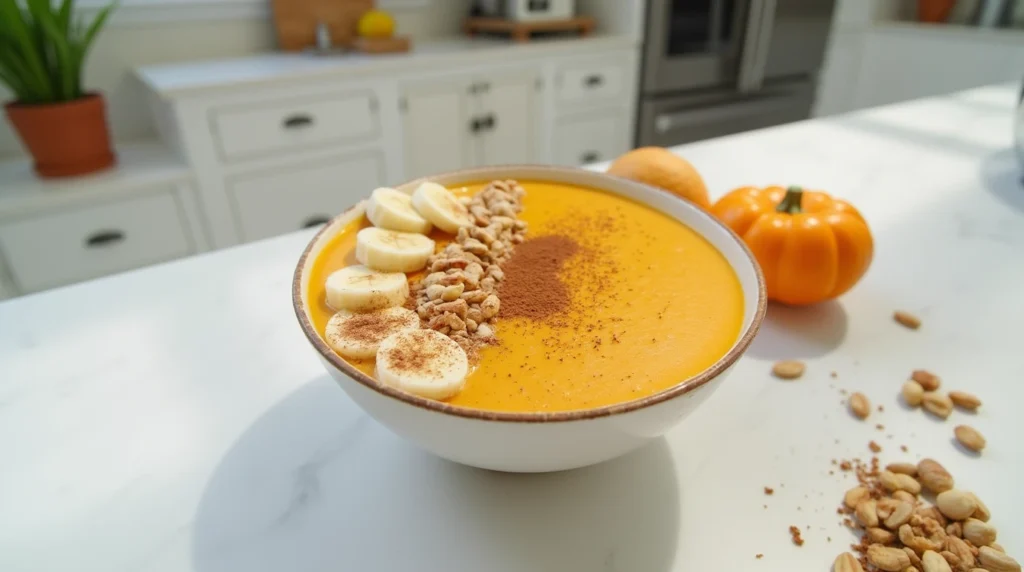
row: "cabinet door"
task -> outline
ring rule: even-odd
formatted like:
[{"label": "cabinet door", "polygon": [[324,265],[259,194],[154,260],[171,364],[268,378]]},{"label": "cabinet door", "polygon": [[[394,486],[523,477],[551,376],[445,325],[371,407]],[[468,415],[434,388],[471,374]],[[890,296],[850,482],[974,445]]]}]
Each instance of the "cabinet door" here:
[{"label": "cabinet door", "polygon": [[277,168],[270,172],[250,173],[227,180],[228,195],[233,204],[237,223],[243,240],[252,241],[322,224],[364,198],[375,188],[384,184],[385,163],[379,152],[364,152],[333,157],[329,160]]},{"label": "cabinet door", "polygon": [[437,84],[413,87],[404,93],[404,115],[403,120],[405,163],[405,178],[410,179],[431,174],[460,169],[473,164],[473,146],[476,142],[470,134],[470,121],[475,115],[476,98],[469,95],[466,82],[453,82],[446,84]]},{"label": "cabinet door", "polygon": [[480,94],[480,117],[484,122],[484,127],[479,136],[481,155],[479,164],[484,165],[530,163],[535,161],[537,145],[536,112],[536,77],[531,74],[482,81],[485,87]]},{"label": "cabinet door", "polygon": [[554,162],[561,165],[578,166],[611,160],[629,149],[629,142],[623,128],[623,110],[610,110],[606,114],[560,120],[556,125],[554,140]]}]

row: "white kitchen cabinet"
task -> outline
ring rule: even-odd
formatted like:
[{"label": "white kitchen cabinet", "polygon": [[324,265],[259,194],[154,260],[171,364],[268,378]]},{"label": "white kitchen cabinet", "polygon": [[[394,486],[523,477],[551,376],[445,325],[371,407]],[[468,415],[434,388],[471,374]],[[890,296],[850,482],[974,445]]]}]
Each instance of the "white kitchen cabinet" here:
[{"label": "white kitchen cabinet", "polygon": [[532,163],[536,161],[537,153],[536,105],[537,77],[531,73],[517,76],[500,76],[492,80],[487,80],[482,84],[485,88],[479,96],[480,120],[483,127],[477,134],[477,166],[504,164]]},{"label": "white kitchen cabinet", "polygon": [[359,92],[326,93],[307,98],[287,98],[250,105],[231,105],[213,110],[211,114],[211,128],[215,135],[221,156],[229,161],[281,151],[288,151],[373,138],[379,133],[378,103],[371,92]]},{"label": "white kitchen cabinet", "polygon": [[21,291],[31,292],[180,257],[197,251],[187,230],[187,222],[172,189],[161,189],[146,195],[78,209],[58,211],[13,221],[0,223],[0,248],[8,262],[13,278]]},{"label": "white kitchen cabinet", "polygon": [[405,92],[402,103],[405,164],[405,178],[410,179],[434,173],[465,168],[475,163],[476,142],[470,135],[470,123],[478,114],[478,101],[469,91],[472,86],[469,80],[462,82],[440,82],[414,86]]},{"label": "white kitchen cabinet", "polygon": [[530,72],[507,72],[499,74],[479,74],[451,77],[441,81],[410,85],[403,92],[403,130],[405,158],[405,177],[409,179],[454,169],[486,165],[534,162],[538,156],[537,101],[538,75]]},{"label": "white kitchen cabinet", "polygon": [[256,172],[228,180],[228,190],[237,218],[237,224],[243,240],[251,241],[322,224],[368,196],[373,189],[384,185],[385,177],[383,157],[379,153],[364,152],[355,154],[333,157],[313,163],[301,163],[264,172]]},{"label": "white kitchen cabinet", "polygon": [[624,130],[624,123],[619,116],[611,114],[600,114],[566,118],[559,121],[555,127],[554,162],[559,165],[576,166],[612,160],[629,149],[628,137]]}]

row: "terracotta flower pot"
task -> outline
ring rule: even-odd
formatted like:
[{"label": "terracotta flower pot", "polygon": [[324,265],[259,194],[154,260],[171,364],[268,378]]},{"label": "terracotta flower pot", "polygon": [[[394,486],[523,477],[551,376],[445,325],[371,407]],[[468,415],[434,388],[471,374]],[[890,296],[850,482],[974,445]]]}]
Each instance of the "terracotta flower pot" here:
[{"label": "terracotta flower pot", "polygon": [[21,104],[16,102],[5,105],[6,114],[34,159],[34,170],[42,177],[61,177],[85,174],[109,168],[115,161],[110,142],[106,119],[104,98],[97,94],[89,94],[79,99],[68,102],[49,104]]},{"label": "terracotta flower pot", "polygon": [[946,22],[957,0],[918,0],[918,15],[919,21],[927,23],[942,23]]}]

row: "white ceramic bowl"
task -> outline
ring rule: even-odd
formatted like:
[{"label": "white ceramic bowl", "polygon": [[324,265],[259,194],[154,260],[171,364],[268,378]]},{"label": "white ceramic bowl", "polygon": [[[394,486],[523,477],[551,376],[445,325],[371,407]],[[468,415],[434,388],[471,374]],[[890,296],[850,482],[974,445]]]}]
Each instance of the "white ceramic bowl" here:
[{"label": "white ceramic bowl", "polygon": [[[379,383],[348,364],[330,349],[311,325],[307,292],[311,265],[328,240],[355,218],[363,216],[363,202],[331,221],[309,244],[298,263],[293,282],[293,303],[300,325],[329,373],[355,402],[379,422],[406,439],[439,456],[463,464],[500,471],[539,472],[565,470],[598,463],[622,455],[664,434],[707,398],[724,379],[756,334],[765,312],[766,296],[763,276],[750,251],[733,232],[698,207],[663,191],[608,175],[578,169],[543,166],[500,166],[457,171],[428,178],[445,186],[498,179],[539,180],[567,183],[619,194],[666,213],[702,235],[724,255],[740,280],[744,296],[744,313],[741,334],[727,354],[703,372],[651,396],[602,408],[556,413],[506,413],[463,408],[419,397]],[[398,188],[410,192],[421,181],[413,181]]]}]

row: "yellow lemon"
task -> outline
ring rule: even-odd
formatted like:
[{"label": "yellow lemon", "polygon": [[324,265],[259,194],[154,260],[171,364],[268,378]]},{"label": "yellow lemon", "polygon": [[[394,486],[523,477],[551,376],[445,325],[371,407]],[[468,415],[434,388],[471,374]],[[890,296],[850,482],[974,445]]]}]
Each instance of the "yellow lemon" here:
[{"label": "yellow lemon", "polygon": [[393,18],[389,13],[378,10],[372,10],[362,15],[358,23],[358,34],[363,37],[380,38],[390,37],[394,34],[395,23]]}]

